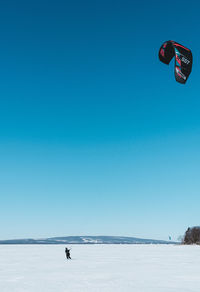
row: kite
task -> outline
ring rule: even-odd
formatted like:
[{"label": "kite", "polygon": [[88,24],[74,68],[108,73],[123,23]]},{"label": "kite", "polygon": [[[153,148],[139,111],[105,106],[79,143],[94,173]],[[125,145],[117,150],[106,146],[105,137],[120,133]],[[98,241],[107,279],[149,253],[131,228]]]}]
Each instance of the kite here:
[{"label": "kite", "polygon": [[170,40],[171,41],[166,41],[161,47],[159,51],[159,57],[160,61],[168,65],[174,56],[175,56],[175,77],[176,81],[180,83],[185,84],[191,72],[192,68],[192,53],[189,49],[174,41]]}]

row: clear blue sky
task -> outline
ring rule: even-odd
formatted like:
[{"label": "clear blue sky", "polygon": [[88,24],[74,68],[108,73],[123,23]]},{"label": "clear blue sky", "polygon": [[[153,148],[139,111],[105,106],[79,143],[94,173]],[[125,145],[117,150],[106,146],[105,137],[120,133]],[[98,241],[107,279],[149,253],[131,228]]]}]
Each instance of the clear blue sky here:
[{"label": "clear blue sky", "polygon": [[[33,0],[29,1],[1,1],[0,8],[0,155],[0,239],[73,235],[124,235],[151,238],[167,239],[170,234],[174,240],[183,233],[188,226],[199,225],[200,185],[200,58],[199,18],[200,3],[194,1],[166,1],[111,1],[107,0],[95,1],[59,1]],[[193,70],[186,84],[182,85],[175,81],[173,63],[169,67],[158,61],[158,51],[161,44],[170,38],[192,49],[194,60]]]}]

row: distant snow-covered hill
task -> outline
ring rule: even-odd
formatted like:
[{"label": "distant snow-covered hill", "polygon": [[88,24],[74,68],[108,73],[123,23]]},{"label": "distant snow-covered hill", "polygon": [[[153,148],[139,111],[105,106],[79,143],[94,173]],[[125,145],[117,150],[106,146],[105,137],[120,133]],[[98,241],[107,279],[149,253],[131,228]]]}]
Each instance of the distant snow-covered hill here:
[{"label": "distant snow-covered hill", "polygon": [[148,239],[144,239],[132,237],[109,236],[67,236],[65,237],[56,237],[41,239],[22,239],[4,240],[0,240],[0,244],[168,244],[175,243],[175,242],[159,240]]}]

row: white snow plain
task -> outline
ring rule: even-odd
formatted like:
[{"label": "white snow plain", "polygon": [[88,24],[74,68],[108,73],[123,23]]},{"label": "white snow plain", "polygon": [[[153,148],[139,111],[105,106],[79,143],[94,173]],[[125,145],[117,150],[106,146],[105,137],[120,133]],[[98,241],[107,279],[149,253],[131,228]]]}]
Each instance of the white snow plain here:
[{"label": "white snow plain", "polygon": [[0,291],[5,292],[110,292],[200,292],[200,246],[164,245],[72,245],[71,255],[73,260],[68,260],[65,258],[64,245],[0,245]]}]

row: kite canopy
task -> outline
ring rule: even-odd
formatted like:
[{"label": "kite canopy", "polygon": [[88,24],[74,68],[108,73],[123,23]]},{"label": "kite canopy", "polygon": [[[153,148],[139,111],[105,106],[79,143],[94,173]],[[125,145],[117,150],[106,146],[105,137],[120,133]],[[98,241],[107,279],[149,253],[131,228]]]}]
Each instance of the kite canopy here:
[{"label": "kite canopy", "polygon": [[175,75],[176,81],[180,83],[185,84],[191,72],[192,68],[192,52],[187,48],[181,45],[180,44],[170,40],[171,41],[166,41],[161,47],[159,51],[159,57],[160,61],[168,65],[173,57],[175,56]]}]

